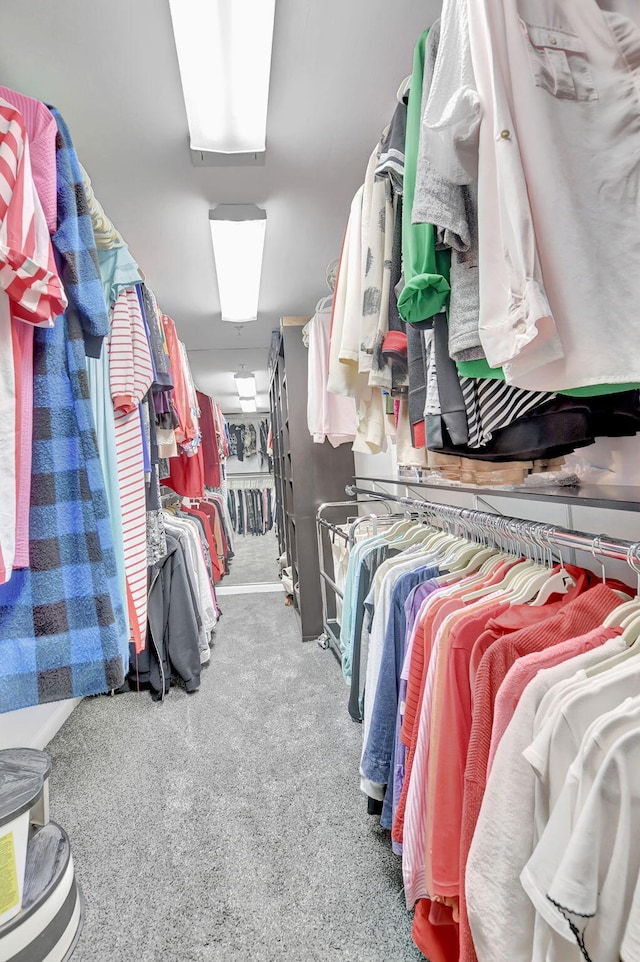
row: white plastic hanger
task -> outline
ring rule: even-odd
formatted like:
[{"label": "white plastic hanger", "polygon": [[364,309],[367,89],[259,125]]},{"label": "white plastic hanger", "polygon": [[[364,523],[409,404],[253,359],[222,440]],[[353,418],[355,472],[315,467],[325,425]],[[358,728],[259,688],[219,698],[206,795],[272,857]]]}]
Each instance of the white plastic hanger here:
[{"label": "white plastic hanger", "polygon": [[627,552],[627,562],[637,576],[637,597],[622,604],[608,615],[604,622],[604,627],[617,627],[622,626],[626,618],[635,613],[640,615],[640,565],[636,556],[640,550],[640,541],[630,545]]},{"label": "white plastic hanger", "polygon": [[402,104],[410,88],[411,79],[411,75],[408,75],[402,82],[397,92],[397,101]]},{"label": "white plastic hanger", "polygon": [[564,564],[564,560],[560,551],[560,565],[557,570],[553,571],[553,557],[551,549],[551,544],[548,537],[550,529],[546,527],[539,531],[541,548],[547,551],[550,570],[549,575],[540,588],[538,595],[530,601],[531,607],[541,607],[555,594],[566,594],[570,588],[575,587],[576,582],[566,569]]}]

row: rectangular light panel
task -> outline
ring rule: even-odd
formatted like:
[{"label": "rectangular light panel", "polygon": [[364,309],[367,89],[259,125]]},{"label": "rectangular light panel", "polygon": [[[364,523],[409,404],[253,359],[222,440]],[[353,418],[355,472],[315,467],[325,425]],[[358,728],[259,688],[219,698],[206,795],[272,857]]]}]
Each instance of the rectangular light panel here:
[{"label": "rectangular light panel", "polygon": [[[252,205],[222,205],[209,213],[222,317],[223,321],[241,323],[257,319],[259,294],[266,226],[266,212]],[[251,219],[243,219],[246,210]]]},{"label": "rectangular light panel", "polygon": [[237,374],[234,376],[236,388],[239,397],[244,398],[254,398],[256,395],[256,377],[252,374],[243,375]]},{"label": "rectangular light panel", "polygon": [[252,413],[257,411],[256,398],[240,398],[241,411],[244,413]]},{"label": "rectangular light panel", "polygon": [[263,152],[266,148],[266,127],[275,12],[275,0],[169,0],[190,136],[191,148],[196,151],[228,153]]}]

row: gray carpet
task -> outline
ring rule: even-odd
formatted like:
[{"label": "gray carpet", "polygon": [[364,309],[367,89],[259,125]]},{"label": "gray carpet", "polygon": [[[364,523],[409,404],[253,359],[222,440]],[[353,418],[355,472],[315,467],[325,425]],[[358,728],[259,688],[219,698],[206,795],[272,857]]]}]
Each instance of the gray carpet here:
[{"label": "gray carpet", "polygon": [[226,596],[210,667],[204,673],[201,691],[190,696],[174,688],[164,704],[153,703],[147,694],[86,699],[49,746],[55,762],[51,785],[52,816],[68,830],[86,902],[86,922],[73,962],[210,962],[416,962],[422,958],[410,939],[410,919],[403,902],[400,861],[391,854],[388,837],[368,815],[357,783],[360,731],[345,711],[347,691],[332,653],[299,641],[297,617],[280,594]]},{"label": "gray carpet", "polygon": [[222,582],[223,586],[272,582],[278,581],[278,568],[277,561],[279,555],[275,529],[262,536],[243,535],[235,535],[234,542],[234,556],[230,565],[230,573]]}]

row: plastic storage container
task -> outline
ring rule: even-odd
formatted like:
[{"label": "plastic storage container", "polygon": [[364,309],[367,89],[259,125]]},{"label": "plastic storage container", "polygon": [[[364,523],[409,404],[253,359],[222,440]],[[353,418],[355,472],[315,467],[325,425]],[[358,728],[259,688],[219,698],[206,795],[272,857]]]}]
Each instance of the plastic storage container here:
[{"label": "plastic storage container", "polygon": [[7,922],[21,911],[24,886],[25,868],[30,828],[31,810],[42,797],[43,789],[43,779],[41,774],[16,770],[9,766],[2,766],[0,770],[0,926]]}]

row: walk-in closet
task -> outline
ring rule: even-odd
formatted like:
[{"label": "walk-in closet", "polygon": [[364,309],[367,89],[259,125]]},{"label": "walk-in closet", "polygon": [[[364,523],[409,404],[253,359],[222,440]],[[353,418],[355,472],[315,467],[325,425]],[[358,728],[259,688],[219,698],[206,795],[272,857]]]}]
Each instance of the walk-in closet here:
[{"label": "walk-in closet", "polygon": [[0,601],[0,962],[640,962],[640,240],[640,7],[626,0],[116,0],[4,0],[0,16]]}]

